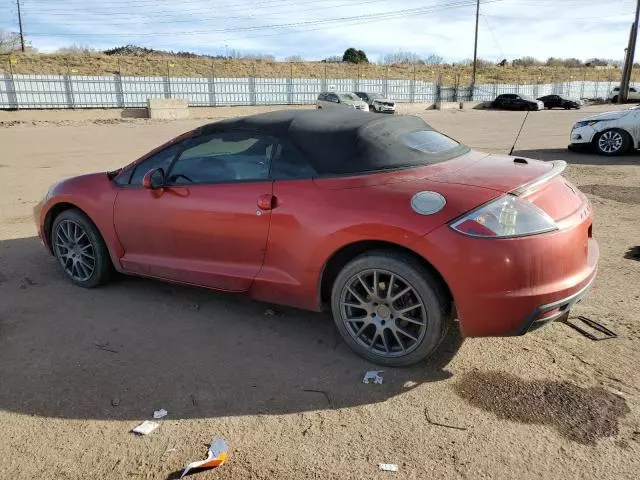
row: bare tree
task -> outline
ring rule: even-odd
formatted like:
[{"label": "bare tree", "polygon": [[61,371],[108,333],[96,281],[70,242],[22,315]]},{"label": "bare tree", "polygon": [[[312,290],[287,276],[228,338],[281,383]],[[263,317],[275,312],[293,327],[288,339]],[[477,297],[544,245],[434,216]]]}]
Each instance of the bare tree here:
[{"label": "bare tree", "polygon": [[302,62],[305,60],[299,55],[292,55],[285,58],[286,63],[287,62]]},{"label": "bare tree", "polygon": [[62,47],[57,50],[56,53],[65,54],[85,55],[89,55],[98,53],[97,50],[87,45],[73,44],[66,47]]},{"label": "bare tree", "polygon": [[381,63],[385,65],[404,64],[415,64],[421,62],[421,58],[419,54],[412,52],[403,51],[399,51],[391,54],[385,54],[381,59]]},{"label": "bare tree", "polygon": [[445,62],[444,61],[443,57],[434,53],[432,53],[423,58],[424,63],[428,65],[441,65]]},{"label": "bare tree", "polygon": [[0,30],[0,54],[4,54],[9,53],[20,50],[21,45],[19,33],[15,32],[11,32],[4,30]]}]

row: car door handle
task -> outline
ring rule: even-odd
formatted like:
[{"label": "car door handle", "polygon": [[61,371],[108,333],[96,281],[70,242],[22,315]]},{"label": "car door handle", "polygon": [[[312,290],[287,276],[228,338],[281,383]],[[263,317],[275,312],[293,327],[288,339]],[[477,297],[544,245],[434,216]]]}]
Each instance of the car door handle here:
[{"label": "car door handle", "polygon": [[257,205],[260,210],[264,210],[266,211],[274,209],[277,205],[277,199],[274,195],[270,194],[264,194],[259,197],[257,201]]}]

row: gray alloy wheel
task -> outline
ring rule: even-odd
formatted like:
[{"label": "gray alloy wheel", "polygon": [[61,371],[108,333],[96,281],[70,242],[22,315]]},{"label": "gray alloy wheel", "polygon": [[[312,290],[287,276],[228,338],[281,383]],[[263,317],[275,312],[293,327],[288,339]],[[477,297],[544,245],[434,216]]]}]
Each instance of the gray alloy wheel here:
[{"label": "gray alloy wheel", "polygon": [[414,258],[395,252],[377,251],[365,254],[353,260],[340,272],[334,284],[332,294],[332,309],[334,321],[346,343],[358,354],[374,363],[386,366],[404,366],[419,362],[430,356],[440,343],[450,323],[446,308],[447,302],[439,284],[427,270],[417,263]]},{"label": "gray alloy wheel", "polygon": [[627,133],[619,129],[609,129],[598,134],[594,139],[595,149],[602,155],[612,156],[624,154],[630,148],[630,141]]},{"label": "gray alloy wheel", "polygon": [[77,209],[71,209],[64,211],[55,218],[51,230],[51,243],[54,254],[66,275],[77,285],[87,288],[95,287],[105,282],[109,277],[112,270],[112,266],[105,243],[96,227],[87,216]]}]

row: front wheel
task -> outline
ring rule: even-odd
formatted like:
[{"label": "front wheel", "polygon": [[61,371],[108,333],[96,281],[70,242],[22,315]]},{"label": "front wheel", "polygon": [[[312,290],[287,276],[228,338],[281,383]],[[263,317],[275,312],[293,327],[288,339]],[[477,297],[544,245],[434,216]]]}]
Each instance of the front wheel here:
[{"label": "front wheel", "polygon": [[345,266],[336,279],[332,291],[332,313],[337,327],[348,346],[359,355],[376,364],[393,367],[410,365],[428,358],[440,344],[450,324],[450,315],[446,298],[441,286],[429,271],[421,266],[411,257],[395,252],[377,251],[361,255]]},{"label": "front wheel", "polygon": [[91,220],[79,210],[74,209],[64,211],[54,219],[51,231],[51,242],[55,256],[68,278],[77,285],[86,288],[92,288],[104,283],[108,280],[112,271],[112,266],[107,248],[101,235]]},{"label": "front wheel", "polygon": [[614,104],[618,103],[618,99],[619,99],[618,95],[616,95],[612,97],[612,103],[614,103]]},{"label": "front wheel", "polygon": [[597,134],[593,141],[596,149],[600,154],[608,156],[614,156],[621,155],[627,152],[631,145],[631,141],[627,132],[619,129],[609,129]]},{"label": "front wheel", "polygon": [[369,105],[369,111],[373,113],[377,112],[376,111],[375,107],[373,105]]}]

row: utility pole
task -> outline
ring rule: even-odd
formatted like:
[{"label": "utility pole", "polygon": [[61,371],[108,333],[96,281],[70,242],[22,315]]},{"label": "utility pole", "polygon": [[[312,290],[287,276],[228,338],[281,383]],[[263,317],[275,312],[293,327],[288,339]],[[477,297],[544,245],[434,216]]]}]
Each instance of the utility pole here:
[{"label": "utility pole", "polygon": [[[477,60],[478,33],[478,32],[480,1],[481,0],[477,0],[477,1],[475,28],[474,52],[473,59],[473,65],[471,85],[472,85],[472,91],[475,87],[476,78]],[[639,4],[640,6],[640,0],[638,0]],[[473,90],[472,93],[473,95]]]},{"label": "utility pole", "polygon": [[17,5],[17,9],[19,24],[20,33],[21,47],[21,51],[25,53],[25,44],[23,30],[22,18],[21,15],[20,0],[16,0]]},{"label": "utility pole", "polygon": [[635,15],[635,20],[631,28],[629,43],[626,50],[626,54],[620,88],[618,96],[618,103],[623,103],[627,100],[634,60],[637,35],[638,33],[638,25],[640,14],[640,0],[638,0],[637,3]]}]

